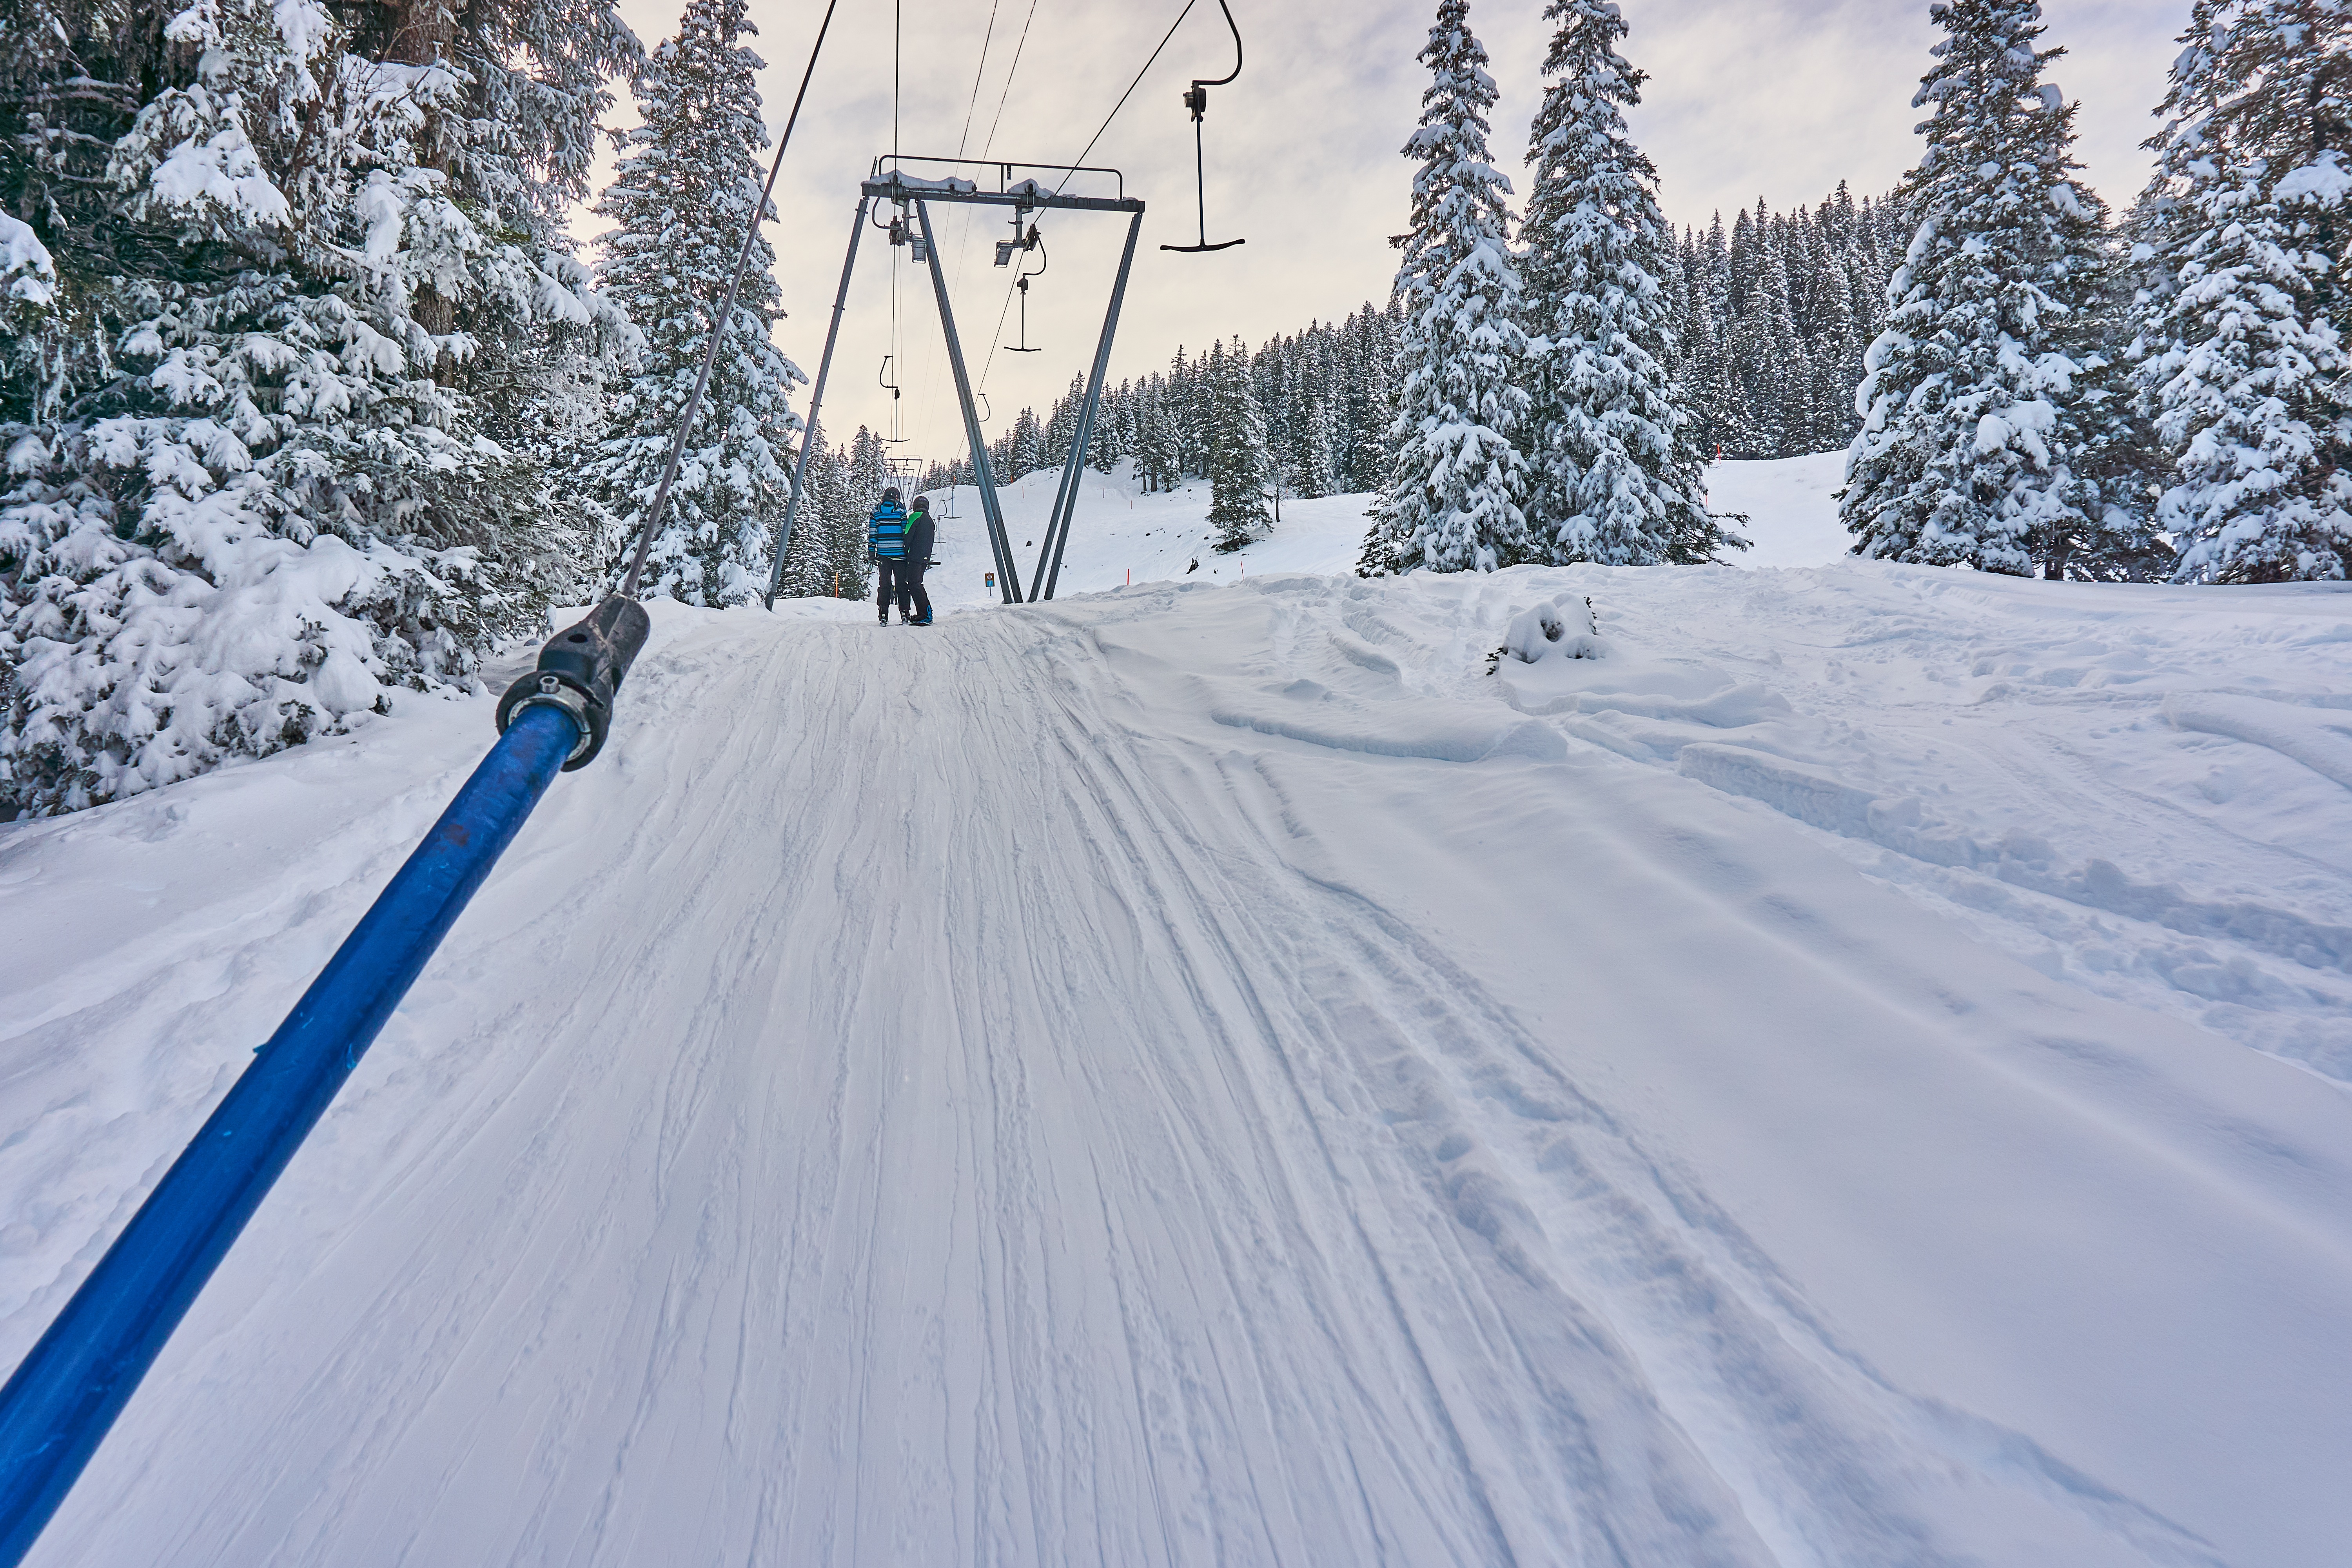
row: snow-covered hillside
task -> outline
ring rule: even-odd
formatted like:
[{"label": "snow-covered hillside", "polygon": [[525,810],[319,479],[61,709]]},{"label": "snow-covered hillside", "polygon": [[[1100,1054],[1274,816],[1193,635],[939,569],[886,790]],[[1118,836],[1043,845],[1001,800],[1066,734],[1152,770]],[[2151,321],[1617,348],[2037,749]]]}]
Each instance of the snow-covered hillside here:
[{"label": "snow-covered hillside", "polygon": [[[1717,508],[1750,511],[1760,568],[1547,570],[1370,583],[1350,578],[1362,499],[1285,503],[1283,529],[1237,559],[1203,551],[1205,497],[1088,493],[1056,604],[982,608],[986,552],[969,491],[944,533],[936,627],[877,631],[869,605],[815,600],[722,614],[661,605],[604,758],[558,784],[195,1309],[32,1559],[36,1563],[937,1563],[2335,1564],[2352,1529],[2352,596],[2323,590],[2074,587],[1841,561],[1808,458],[1717,475]],[[14,1362],[441,805],[488,741],[489,701],[413,702],[361,731],[70,818],[0,826],[0,1361]],[[1488,662],[1523,611],[1591,598],[1603,658]],[[1029,541],[1053,485],[1044,475],[1010,503]]]},{"label": "snow-covered hillside", "polygon": [[[1211,551],[1205,481],[1166,494],[1139,495],[1123,461],[1118,477],[1087,473],[1060,582],[1063,594],[1090,592],[1161,579],[1227,581],[1275,572],[1350,573],[1359,560],[1367,526],[1365,494],[1281,501],[1282,521],[1267,536],[1230,558]],[[1751,548],[1729,557],[1746,568],[1832,565],[1844,557],[1853,542],[1838,521],[1832,493],[1842,481],[1844,454],[1837,452],[1776,461],[1719,462],[1709,468],[1710,505],[1748,521],[1732,524],[1751,539]],[[939,605],[977,605],[999,602],[983,575],[993,568],[976,490],[940,491],[940,565],[926,584]],[[1058,482],[1058,470],[1040,470],[1002,492],[1025,588],[1035,570],[1040,528]]]}]

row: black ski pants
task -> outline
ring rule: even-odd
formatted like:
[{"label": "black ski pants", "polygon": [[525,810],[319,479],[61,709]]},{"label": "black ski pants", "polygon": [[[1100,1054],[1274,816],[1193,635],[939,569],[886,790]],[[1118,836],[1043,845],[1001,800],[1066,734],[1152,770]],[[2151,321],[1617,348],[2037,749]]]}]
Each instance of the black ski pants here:
[{"label": "black ski pants", "polygon": [[896,582],[906,567],[903,562],[886,557],[877,557],[877,603],[881,621],[887,624],[892,602],[900,595]]},{"label": "black ski pants", "polygon": [[929,621],[932,615],[932,607],[922,581],[929,563],[910,559],[896,564],[896,591],[902,619]]}]

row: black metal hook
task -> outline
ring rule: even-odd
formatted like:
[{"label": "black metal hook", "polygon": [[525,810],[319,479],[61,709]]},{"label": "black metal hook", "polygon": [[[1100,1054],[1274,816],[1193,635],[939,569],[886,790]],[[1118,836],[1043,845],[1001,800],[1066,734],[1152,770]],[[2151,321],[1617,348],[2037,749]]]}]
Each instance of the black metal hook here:
[{"label": "black metal hook", "polygon": [[[895,433],[898,427],[898,405],[902,395],[900,387],[889,378],[894,356],[886,353],[877,374],[877,384],[892,394],[893,427]],[[890,437],[877,437],[886,444],[898,444],[908,438],[895,434]]]}]

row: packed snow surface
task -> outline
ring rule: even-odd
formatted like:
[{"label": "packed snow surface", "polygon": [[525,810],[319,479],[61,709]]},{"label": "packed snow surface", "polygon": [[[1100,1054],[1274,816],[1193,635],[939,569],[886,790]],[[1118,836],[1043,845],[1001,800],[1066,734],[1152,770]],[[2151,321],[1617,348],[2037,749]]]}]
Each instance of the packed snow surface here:
[{"label": "packed snow surface", "polygon": [[[187,1320],[31,1560],[63,1564],[955,1563],[2339,1564],[2352,1529],[2352,596],[2315,590],[2074,587],[1866,563],[1353,580],[1362,498],[1286,503],[1284,527],[1237,560],[1201,551],[1205,495],[1132,499],[1103,481],[1080,514],[1064,594],[1048,605],[946,608],[934,628],[878,630],[866,604],[656,614],[604,759],[560,780]],[[482,752],[490,702],[413,700],[357,731],[75,816],[0,828],[0,1359],[19,1356]],[[977,601],[987,554],[964,491],[935,574],[944,605]],[[1008,502],[1034,530],[1052,478]]]}]

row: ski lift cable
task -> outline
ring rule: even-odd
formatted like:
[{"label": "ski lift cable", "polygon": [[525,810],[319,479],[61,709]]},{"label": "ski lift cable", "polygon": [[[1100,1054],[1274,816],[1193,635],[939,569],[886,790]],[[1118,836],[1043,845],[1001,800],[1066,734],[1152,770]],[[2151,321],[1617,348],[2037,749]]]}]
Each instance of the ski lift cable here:
[{"label": "ski lift cable", "polygon": [[[891,146],[894,159],[898,155],[901,142],[900,121],[900,85],[903,53],[903,0],[893,0],[894,23],[893,40],[893,119]],[[899,276],[897,265],[891,267],[889,353],[886,359],[886,366],[898,362],[901,344],[901,319]],[[892,443],[903,440],[900,390],[892,384]]]},{"label": "ski lift cable", "polygon": [[616,593],[623,598],[634,598],[687,442],[731,317],[743,276],[808,90],[838,0],[829,0],[783,132],[734,265],[722,307],[714,321],[710,342],[675,434],[655,499],[649,507],[631,563]]},{"label": "ski lift cable", "polygon": [[1036,0],[1031,0],[1013,60],[1000,96],[1000,102],[982,148],[981,157],[985,158],[992,145],[994,136],[1000,125],[1009,93],[1025,47],[1025,42],[1036,8]]},{"label": "ski lift cable", "polygon": [[[1101,123],[1084,149],[1071,165],[1066,166],[1062,185],[1055,187],[1057,195],[1066,184],[1067,181],[1085,162],[1111,123],[1160,55],[1196,4],[1198,0],[1187,0],[1171,26]],[[1227,15],[1230,22],[1230,11]]]},{"label": "ski lift cable", "polygon": [[992,0],[991,11],[979,56],[972,89],[968,100],[967,117],[958,145],[958,157],[961,158],[968,148],[969,133],[975,117],[977,96],[984,78],[985,66],[999,7],[999,0]]},{"label": "ski lift cable", "polygon": [[[993,138],[999,129],[1011,88],[1025,48],[1025,40],[1036,10],[1036,0],[1032,0],[1000,97],[1000,102],[980,154],[984,160],[992,147]],[[1003,324],[1010,312],[1015,290],[1015,285],[1008,285],[1007,292],[1001,305],[999,318],[991,339],[992,346],[977,384],[978,389],[983,392],[991,372],[997,344],[1001,342]]]},{"label": "ski lift cable", "polygon": [[[991,10],[975,68],[974,80],[968,100],[966,121],[960,135],[957,155],[960,160],[968,149],[969,134],[976,116],[977,97],[984,81],[985,68],[992,39],[993,26],[999,14],[1001,0],[991,0]],[[962,266],[968,255],[971,229],[977,214],[970,209],[958,214],[959,226],[954,283],[960,288]],[[937,343],[927,340],[922,365],[918,374],[919,389],[932,385],[934,365],[938,351]],[[924,405],[919,401],[919,416]]]},{"label": "ski lift cable", "polygon": [[542,647],[535,668],[510,686],[497,706],[499,738],[436,821],[0,1388],[0,1563],[16,1564],[30,1551],[202,1290],[560,772],[590,764],[608,738],[617,692],[650,632],[650,616],[635,596],[682,453],[708,382],[838,1],[829,0],[803,79],[742,246],[622,588]]},{"label": "ski lift cable", "polygon": [[[1063,166],[1065,171],[1061,183],[1055,187],[1055,195],[1059,195],[1085,161],[1165,49],[1199,0],[1186,0],[1178,16],[1090,138],[1085,148],[1071,164]],[[1003,326],[1009,314],[1018,286],[1017,278],[1008,288],[992,341],[992,346],[977,384],[984,389],[992,367],[996,342],[1001,342]],[[987,148],[984,144],[982,156],[986,156]],[[1237,51],[1238,55],[1238,32],[1236,28]],[[1237,60],[1235,74],[1240,70]],[[1006,86],[1009,91],[1010,76]],[[1226,14],[1230,22],[1230,11]]]}]

